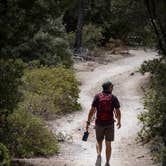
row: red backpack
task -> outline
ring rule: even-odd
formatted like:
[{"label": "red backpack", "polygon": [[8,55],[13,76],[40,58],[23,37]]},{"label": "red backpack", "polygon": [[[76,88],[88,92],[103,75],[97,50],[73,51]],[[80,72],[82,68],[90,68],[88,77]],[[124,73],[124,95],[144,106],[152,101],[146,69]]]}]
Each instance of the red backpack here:
[{"label": "red backpack", "polygon": [[99,97],[99,103],[97,111],[97,120],[102,121],[112,121],[113,119],[113,114],[111,110],[112,102],[112,95],[110,94],[106,94],[101,93],[98,97]]}]

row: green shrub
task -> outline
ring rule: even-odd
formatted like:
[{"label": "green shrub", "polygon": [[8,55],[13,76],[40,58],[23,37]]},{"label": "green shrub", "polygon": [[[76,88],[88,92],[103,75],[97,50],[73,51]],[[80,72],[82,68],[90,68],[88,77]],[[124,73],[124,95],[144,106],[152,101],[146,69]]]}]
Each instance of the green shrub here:
[{"label": "green shrub", "polygon": [[[24,63],[20,60],[6,59],[0,59],[0,127],[6,127],[6,119],[8,115],[12,113],[14,108],[16,107],[22,96],[21,92],[19,88],[21,86],[22,82],[21,83],[21,78],[23,74]],[[1,134],[0,136],[1,138]]]},{"label": "green shrub", "polygon": [[[149,89],[146,93],[144,99],[144,104],[146,111],[140,114],[138,118],[142,124],[142,128],[140,132],[139,133],[139,137],[141,141],[148,142],[157,142],[157,144],[152,143],[151,145],[153,154],[154,154],[154,159],[159,161],[163,161],[163,155],[165,155],[165,150],[163,151],[163,147],[165,149],[166,141],[166,125],[165,127],[166,119],[166,110],[165,112],[166,104],[166,74],[165,76],[166,70],[166,60],[163,58],[159,58],[161,59],[157,59],[147,62],[146,62],[142,65],[141,72],[143,73],[147,72],[151,72],[151,85]],[[157,141],[153,140],[157,139]]]},{"label": "green shrub", "polygon": [[102,34],[102,28],[100,27],[98,27],[92,24],[89,24],[83,27],[83,46],[84,46],[90,49],[93,49],[99,45],[103,37]]},{"label": "green shrub", "polygon": [[11,59],[7,60],[0,59],[0,100],[1,98],[0,105],[0,110],[7,109],[12,110],[17,104],[20,99],[20,92],[18,89],[21,84],[21,78],[23,74],[23,68],[24,66],[22,61],[20,60],[15,60]]},{"label": "green shrub", "polygon": [[25,95],[25,100],[24,104],[29,107],[29,108],[33,113],[37,114],[41,114],[45,112],[50,112],[59,113],[63,112],[64,113],[80,110],[80,106],[77,101],[79,95],[78,82],[75,78],[75,76],[73,70],[69,69],[65,69],[64,67],[60,66],[59,67],[53,68],[49,68],[43,67],[45,68],[35,69],[31,70],[26,73],[23,79],[24,83]]},{"label": "green shrub", "polygon": [[166,165],[166,148],[165,146],[162,150],[162,162],[163,166]]},{"label": "green shrub", "polygon": [[25,108],[18,108],[20,109],[16,111],[8,117],[8,131],[5,133],[3,141],[5,145],[6,144],[9,149],[12,156],[13,157],[30,157],[42,155],[45,156],[52,155],[58,152],[58,148],[56,139],[53,133],[49,132],[47,128],[45,127],[46,125],[43,120],[37,117],[26,111],[25,112]]},{"label": "green shrub", "polygon": [[[39,60],[41,64],[52,65],[62,64],[66,66],[71,66],[72,62],[71,52],[70,52],[68,43],[66,39],[66,34],[65,29],[62,22],[62,16],[68,5],[70,1],[63,0],[65,1],[43,1],[39,0],[29,1],[22,1],[20,0],[16,1],[11,1],[0,3],[1,12],[0,23],[4,25],[0,29],[0,43],[1,47],[0,52],[0,57],[7,58],[5,57],[16,58],[21,58],[25,61],[28,62],[32,60]],[[8,8],[6,12],[6,10],[6,4]]]},{"label": "green shrub", "polygon": [[15,54],[20,56],[26,61],[39,60],[40,64],[48,66],[54,66],[58,64],[61,64],[67,67],[71,67],[73,63],[72,58],[72,53],[70,49],[69,48],[69,44],[66,35],[64,31],[64,27],[62,26],[60,21],[57,18],[57,21],[53,21],[46,27],[36,33],[31,40],[22,44],[15,50]]},{"label": "green shrub", "polygon": [[75,43],[75,39],[76,35],[75,32],[71,31],[73,32],[69,32],[68,35],[68,39],[70,47],[71,48],[73,49]]},{"label": "green shrub", "polygon": [[[87,24],[89,25],[85,25],[83,28],[83,39],[82,41],[83,47],[87,48],[91,50],[97,47],[100,43],[103,38],[102,33],[102,28],[92,24]],[[70,32],[68,35],[68,39],[71,47],[73,47],[75,42],[75,34],[74,32]]]},{"label": "green shrub", "polygon": [[0,166],[10,166],[10,160],[8,151],[6,147],[6,146],[1,143],[0,144]]}]

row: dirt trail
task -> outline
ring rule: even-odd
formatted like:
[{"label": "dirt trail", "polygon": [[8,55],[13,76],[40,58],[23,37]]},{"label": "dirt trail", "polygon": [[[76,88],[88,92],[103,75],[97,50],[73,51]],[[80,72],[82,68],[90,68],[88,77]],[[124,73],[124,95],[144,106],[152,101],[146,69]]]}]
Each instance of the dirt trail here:
[{"label": "dirt trail", "polygon": [[[61,150],[59,155],[47,159],[43,158],[38,158],[27,160],[30,164],[31,163],[35,164],[39,166],[94,166],[95,161],[96,157],[95,144],[95,139],[94,130],[90,128],[90,136],[88,142],[82,142],[81,140],[85,125],[85,123],[92,99],[94,94],[101,90],[100,85],[105,80],[111,80],[115,85],[114,90],[114,94],[117,95],[121,103],[122,117],[122,127],[120,130],[116,130],[116,134],[115,141],[113,144],[113,150],[111,162],[111,166],[152,166],[153,164],[151,160],[148,148],[138,144],[136,144],[135,140],[137,133],[140,128],[138,123],[137,116],[143,109],[143,105],[141,100],[143,93],[141,87],[145,87],[148,80],[148,75],[143,76],[137,72],[136,72],[144,60],[154,59],[156,53],[151,51],[147,52],[140,50],[131,50],[130,53],[134,56],[128,56],[122,59],[120,59],[106,65],[100,65],[92,63],[82,63],[76,64],[77,74],[78,77],[82,83],[81,87],[80,98],[80,103],[82,104],[83,110],[82,112],[78,112],[55,121],[50,121],[49,125],[54,133],[61,132],[72,137],[72,140],[70,139],[62,143],[60,147]],[[105,158],[104,149],[103,150],[103,160],[102,164],[104,165]]]}]

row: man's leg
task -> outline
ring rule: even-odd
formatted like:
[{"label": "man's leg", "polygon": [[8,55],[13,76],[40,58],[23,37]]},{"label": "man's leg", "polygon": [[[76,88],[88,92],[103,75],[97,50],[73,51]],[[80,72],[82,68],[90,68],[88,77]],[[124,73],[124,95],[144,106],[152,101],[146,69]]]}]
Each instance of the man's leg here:
[{"label": "man's leg", "polygon": [[102,141],[97,141],[96,145],[97,155],[96,166],[101,166],[101,159],[102,145]]},{"label": "man's leg", "polygon": [[111,156],[112,149],[111,145],[111,141],[107,141],[105,142],[106,144],[106,163],[109,163]]},{"label": "man's leg", "polygon": [[101,155],[102,149],[102,141],[97,141],[96,146],[97,154],[100,155]]},{"label": "man's leg", "polygon": [[102,126],[100,126],[96,125],[96,137],[97,141],[96,148],[97,152],[98,156],[97,154],[96,166],[101,166],[101,156],[102,148],[102,144],[104,137],[104,130]]},{"label": "man's leg", "polygon": [[106,148],[106,165],[104,166],[110,166],[109,163],[111,156],[112,149],[111,144],[112,141],[114,141],[114,124],[109,126],[108,126],[105,131],[105,138],[106,142],[105,140]]},{"label": "man's leg", "polygon": [[96,125],[96,129],[95,127],[96,131],[96,138],[97,142],[96,146],[97,154],[100,155],[101,155],[102,147],[102,143],[104,139],[104,128],[102,126]]}]

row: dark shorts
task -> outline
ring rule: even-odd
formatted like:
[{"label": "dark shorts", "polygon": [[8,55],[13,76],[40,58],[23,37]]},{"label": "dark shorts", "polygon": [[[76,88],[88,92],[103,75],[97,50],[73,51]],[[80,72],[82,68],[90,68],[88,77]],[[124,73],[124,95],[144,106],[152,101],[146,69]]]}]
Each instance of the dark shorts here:
[{"label": "dark shorts", "polygon": [[95,128],[96,132],[96,138],[98,142],[103,141],[104,138],[106,141],[114,141],[114,124],[110,125],[104,126],[98,125],[97,124]]}]

